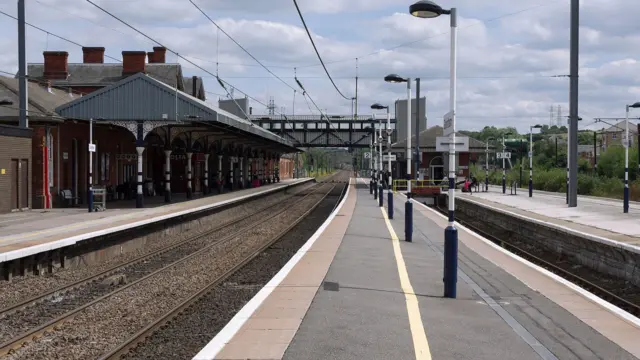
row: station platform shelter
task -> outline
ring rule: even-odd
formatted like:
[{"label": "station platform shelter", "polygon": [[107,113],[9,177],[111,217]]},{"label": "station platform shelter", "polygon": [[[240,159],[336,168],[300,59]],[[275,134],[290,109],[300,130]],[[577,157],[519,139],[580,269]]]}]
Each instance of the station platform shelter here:
[{"label": "station platform shelter", "polygon": [[[29,82],[30,105],[29,126],[33,132],[31,177],[33,185],[28,195],[31,209],[74,206],[88,203],[89,188],[101,190],[108,201],[129,199],[136,202],[136,207],[144,207],[144,198],[158,196],[171,203],[171,193],[183,193],[189,199],[195,194],[219,193],[276,182],[281,179],[279,172],[282,162],[290,169],[293,159],[282,155],[299,151],[292,142],[254,125],[249,121],[175,88],[143,72],[138,72],[84,96],[36,83]],[[10,90],[6,106],[0,106],[0,121],[17,125],[18,106],[17,83],[17,79],[0,78],[0,86]],[[292,171],[287,169],[286,176],[292,177]]]}]

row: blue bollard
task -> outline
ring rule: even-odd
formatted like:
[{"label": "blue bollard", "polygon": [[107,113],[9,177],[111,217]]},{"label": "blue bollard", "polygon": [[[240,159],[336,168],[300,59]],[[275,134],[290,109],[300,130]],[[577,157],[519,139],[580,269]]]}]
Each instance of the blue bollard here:
[{"label": "blue bollard", "polygon": [[506,179],[504,175],[503,174],[502,180],[503,194],[507,193],[506,192]]},{"label": "blue bollard", "polygon": [[379,186],[379,193],[378,197],[379,203],[379,207],[383,207],[383,201],[384,197],[383,192],[383,186],[381,183]]},{"label": "blue bollard", "polygon": [[443,279],[444,283],[444,296],[447,298],[456,298],[457,273],[458,263],[458,233],[456,228],[450,225],[445,230],[444,264],[444,275]]},{"label": "blue bollard", "polygon": [[377,187],[377,182],[374,182],[373,189],[374,200],[377,200],[378,196],[378,189],[377,191],[378,185]]},{"label": "blue bollard", "polygon": [[405,204],[405,241],[410,242],[412,242],[413,224],[413,205],[409,197],[408,197],[407,201]]},{"label": "blue bollard", "polygon": [[533,189],[533,184],[532,179],[530,176],[529,183],[529,197],[532,197]]},{"label": "blue bollard", "polygon": [[388,191],[388,217],[389,219],[393,219],[394,212],[393,203],[393,193],[392,191]]}]

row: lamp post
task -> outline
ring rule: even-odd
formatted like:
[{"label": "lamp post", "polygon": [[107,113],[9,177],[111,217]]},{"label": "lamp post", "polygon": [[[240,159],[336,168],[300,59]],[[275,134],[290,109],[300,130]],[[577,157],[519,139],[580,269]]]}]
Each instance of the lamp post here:
[{"label": "lamp post", "polygon": [[486,141],[485,160],[485,192],[488,192],[488,187],[489,183],[488,176],[489,156],[489,140],[496,140],[495,138],[491,137],[490,137],[485,140]]},{"label": "lamp post", "polygon": [[[378,154],[377,153],[378,144],[378,140],[376,136],[376,131],[374,126],[373,131],[373,135],[372,135],[374,139],[373,148],[374,153],[376,154],[375,157],[372,154],[372,158],[374,158],[375,176],[373,190],[374,200],[378,200],[378,193],[379,175],[380,169],[378,169],[379,160],[377,158]],[[374,115],[374,120],[375,118],[375,113]]]},{"label": "lamp post", "polygon": [[369,144],[370,150],[369,155],[370,153],[369,165],[369,169],[371,177],[370,182],[370,194],[373,194],[374,182],[374,178],[373,159],[373,134],[372,136],[371,143]]},{"label": "lamp post", "polygon": [[625,131],[625,169],[624,192],[624,200],[623,209],[624,213],[629,213],[629,186],[628,182],[629,174],[629,148],[631,144],[629,137],[629,114],[630,108],[640,108],[640,102],[635,102],[634,104],[626,106]]},{"label": "lamp post", "polygon": [[95,152],[95,146],[93,143],[93,117],[89,121],[89,149],[88,147],[89,155],[89,160],[88,183],[88,197],[87,201],[88,207],[88,212],[93,212],[93,178],[92,180],[93,174],[93,152]]},{"label": "lamp post", "polygon": [[534,128],[542,128],[542,126],[538,124],[537,125],[531,126],[530,127],[530,142],[529,159],[529,197],[532,197],[533,189],[532,169],[533,149],[533,139],[532,137]]},{"label": "lamp post", "polygon": [[[572,159],[571,155],[572,151],[571,141],[572,135],[573,124],[571,120],[573,118],[569,115],[568,120],[569,124],[567,136],[567,150],[566,187],[566,202],[569,207],[573,207],[577,206],[577,194],[575,200],[569,195],[572,194],[571,181],[571,167]],[[576,133],[576,142],[577,140],[577,134],[578,130],[576,121],[575,131]],[[577,117],[578,122],[582,120],[581,117]]]},{"label": "lamp post", "polygon": [[511,135],[511,132],[508,132],[502,135],[502,143],[503,147],[502,152],[502,167],[503,171],[502,178],[502,182],[503,194],[507,193],[506,192],[506,172],[505,157],[506,151],[505,140],[505,136]]},{"label": "lamp post", "polygon": [[413,209],[411,199],[411,155],[412,151],[411,146],[411,78],[403,78],[396,74],[392,74],[385,76],[384,81],[392,83],[398,83],[407,82],[407,128],[406,151],[407,184],[407,201],[405,204],[405,241],[410,242],[412,241],[413,219]]},{"label": "lamp post", "polygon": [[392,186],[392,181],[391,168],[392,170],[391,161],[391,137],[392,131],[390,125],[390,111],[389,106],[384,106],[378,103],[374,103],[371,107],[371,109],[378,110],[386,109],[387,117],[387,123],[386,127],[387,137],[387,153],[388,155],[387,164],[389,175],[388,179],[387,192],[388,211],[387,213],[389,218],[393,220],[393,193],[389,186]]},{"label": "lamp post", "polygon": [[434,18],[444,14],[450,15],[451,36],[450,63],[450,113],[452,124],[452,139],[449,152],[449,226],[445,229],[444,280],[444,296],[450,298],[456,298],[456,292],[458,252],[458,235],[455,226],[455,154],[456,87],[457,77],[456,59],[457,37],[457,10],[454,8],[447,10],[429,0],[422,0],[415,3],[409,7],[409,11],[413,16],[423,18]]}]

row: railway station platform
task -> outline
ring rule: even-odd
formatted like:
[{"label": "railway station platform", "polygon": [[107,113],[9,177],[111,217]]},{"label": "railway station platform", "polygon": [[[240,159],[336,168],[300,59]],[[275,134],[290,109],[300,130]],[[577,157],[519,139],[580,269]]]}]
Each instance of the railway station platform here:
[{"label": "railway station platform", "polygon": [[517,195],[510,195],[509,188],[504,195],[500,186],[490,186],[488,192],[475,192],[471,195],[460,192],[456,193],[463,199],[518,214],[522,216],[555,225],[568,228],[579,233],[596,236],[634,247],[640,251],[640,203],[630,202],[629,213],[623,213],[623,204],[622,200],[583,196],[578,196],[578,206],[574,208],[567,208],[566,194],[535,191],[530,199],[527,189],[518,189]]},{"label": "railway station platform", "polygon": [[170,204],[138,209],[127,206],[119,208],[109,208],[102,212],[87,212],[87,209],[50,209],[0,215],[0,263],[72,245],[93,238],[149,224],[200,211],[207,210],[241,201],[253,197],[277,192],[289,187],[312,181],[312,178],[282,180],[280,183],[270,184],[255,188],[241,190],[174,203]]},{"label": "railway station platform", "polygon": [[352,187],[336,210],[282,270],[249,302],[238,313],[194,359],[346,359],[634,359],[640,356],[640,320],[594,297],[552,274],[509,253],[476,234],[460,226],[458,294],[456,299],[443,298],[443,241],[446,219],[434,210],[417,203],[414,207],[414,242],[404,242],[404,196],[395,195],[395,217],[391,221],[369,193],[367,179],[352,179]]}]

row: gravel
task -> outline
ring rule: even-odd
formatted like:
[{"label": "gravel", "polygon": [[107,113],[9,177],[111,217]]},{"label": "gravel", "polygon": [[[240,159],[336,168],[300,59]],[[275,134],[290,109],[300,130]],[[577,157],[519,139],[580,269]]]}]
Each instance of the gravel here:
[{"label": "gravel", "polygon": [[[21,302],[36,295],[41,294],[72,283],[87,277],[101,272],[119,264],[125,263],[141,255],[146,254],[173,243],[181,241],[194,235],[194,232],[186,232],[176,236],[168,236],[149,244],[145,247],[132,252],[126,253],[91,267],[70,269],[59,269],[55,273],[36,276],[15,277],[12,282],[0,281],[0,308],[5,308]],[[231,208],[223,210],[215,214],[216,222],[212,221],[201,227],[198,232],[206,232],[221,223],[244,217],[255,211],[256,206],[265,206],[274,204],[291,195],[282,192],[262,198]],[[216,197],[211,197],[214,202]]]},{"label": "gravel", "polygon": [[[101,281],[95,281],[71,290],[56,294],[51,298],[33,305],[24,310],[0,316],[0,344],[16,336],[44,324],[73,309],[77,308],[111,292],[120,287],[137,280],[209,245],[211,241],[221,238],[226,234],[236,232],[247,226],[246,222],[231,225],[213,232],[202,238],[181,245],[171,250],[117,270],[112,273],[106,280],[117,279],[117,283],[107,286]],[[250,223],[263,218],[269,214],[274,209],[268,209],[254,214],[247,214],[243,219]],[[285,199],[283,207],[297,200]],[[264,208],[265,204],[259,207]]]},{"label": "gravel", "polygon": [[28,343],[9,358],[13,359],[84,359],[95,358],[106,352],[115,345],[122,342],[149,323],[154,319],[158,318],[199,290],[207,286],[212,280],[230,270],[243,259],[257,250],[267,241],[285,228],[322,195],[315,194],[302,201],[296,201],[287,211],[264,223],[257,225],[246,232],[227,241],[212,246],[192,257],[156,275],[146,279],[108,298],[85,309],[59,329],[33,342]]},{"label": "gravel", "polygon": [[[227,279],[222,285],[218,286],[164,327],[156,332],[146,341],[130,352],[125,358],[133,360],[147,360],[163,358],[182,359],[189,359],[196,355],[228,322],[292,257],[326,219],[331,212],[338,199],[339,193],[334,192],[307,217],[288,232],[284,237]],[[342,186],[335,189],[342,190]]]}]

